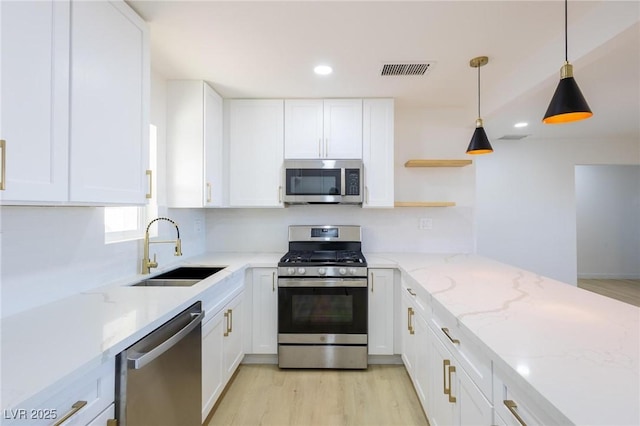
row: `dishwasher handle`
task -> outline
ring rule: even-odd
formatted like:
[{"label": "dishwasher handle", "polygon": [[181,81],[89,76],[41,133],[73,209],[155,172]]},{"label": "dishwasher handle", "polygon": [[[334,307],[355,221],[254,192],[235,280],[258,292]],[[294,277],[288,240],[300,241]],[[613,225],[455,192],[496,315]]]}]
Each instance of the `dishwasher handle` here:
[{"label": "dishwasher handle", "polygon": [[[148,337],[154,341],[153,347],[146,351],[137,351],[136,349],[139,345],[148,346],[145,342],[146,338],[142,340],[131,348],[131,354],[127,353],[127,365],[129,369],[141,369],[159,356],[167,351],[186,336],[203,321],[204,314],[204,310],[196,313],[188,312],[184,314],[190,316],[190,321],[183,327],[176,332],[172,332],[168,324],[162,327]],[[175,319],[176,321],[183,318],[182,316]],[[154,342],[160,340],[159,344]]]}]

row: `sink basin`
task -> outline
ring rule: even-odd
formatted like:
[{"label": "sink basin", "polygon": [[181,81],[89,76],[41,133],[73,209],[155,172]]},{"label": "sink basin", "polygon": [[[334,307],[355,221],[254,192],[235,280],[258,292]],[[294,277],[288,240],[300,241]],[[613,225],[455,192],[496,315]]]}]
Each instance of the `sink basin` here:
[{"label": "sink basin", "polygon": [[214,274],[219,272],[226,267],[212,267],[190,266],[184,266],[186,267],[181,267],[162,273],[150,279],[185,279],[189,280],[194,279],[201,280],[206,278]]},{"label": "sink basin", "polygon": [[192,286],[201,281],[200,279],[148,279],[132,285],[133,286],[161,287],[188,287]]},{"label": "sink basin", "polygon": [[192,286],[206,278],[226,268],[224,267],[194,267],[188,266],[177,268],[166,272],[132,285],[133,286],[164,287],[188,287]]}]

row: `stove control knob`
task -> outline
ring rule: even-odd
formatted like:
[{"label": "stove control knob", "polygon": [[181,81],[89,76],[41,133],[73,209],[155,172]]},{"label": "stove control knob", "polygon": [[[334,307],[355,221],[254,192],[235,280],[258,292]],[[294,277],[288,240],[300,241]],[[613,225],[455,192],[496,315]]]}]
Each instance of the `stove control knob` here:
[{"label": "stove control knob", "polygon": [[350,275],[355,275],[357,271],[356,268],[349,268],[348,272],[349,272]]},{"label": "stove control knob", "polygon": [[306,272],[305,268],[298,268],[298,270],[297,271],[299,275],[304,275]]},{"label": "stove control knob", "polygon": [[290,266],[287,270],[287,274],[290,275],[294,275],[295,273],[295,268],[291,267]]},{"label": "stove control knob", "polygon": [[346,268],[340,268],[339,270],[339,274],[342,275],[346,275],[347,271]]},{"label": "stove control knob", "polygon": [[319,268],[318,270],[318,274],[323,276],[326,275],[326,268]]}]

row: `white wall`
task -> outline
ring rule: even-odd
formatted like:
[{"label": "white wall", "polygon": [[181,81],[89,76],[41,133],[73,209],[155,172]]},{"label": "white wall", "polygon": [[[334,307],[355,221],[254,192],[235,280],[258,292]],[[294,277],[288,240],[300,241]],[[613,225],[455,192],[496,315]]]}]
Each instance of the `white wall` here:
[{"label": "white wall", "polygon": [[[2,206],[0,210],[1,259],[0,278],[1,301],[0,316],[4,317],[121,279],[134,276],[139,273],[142,256],[142,244],[140,240],[109,244],[104,243],[103,207],[24,207]],[[197,210],[180,210],[161,207],[165,200],[164,177],[158,176],[159,213],[177,221],[180,225],[183,254],[182,258],[173,256],[171,245],[156,245],[151,248],[158,253],[158,263],[163,266],[203,252],[205,247],[204,234],[195,232],[194,225],[196,220],[204,221],[204,212]],[[151,120],[158,128],[160,167],[164,161],[166,100],[164,79],[157,75],[152,75],[152,91]],[[160,236],[174,232],[171,226],[160,225]]]},{"label": "white wall", "polygon": [[537,140],[528,138],[520,141],[493,141],[495,153],[479,158],[476,162],[476,217],[477,253],[568,283],[575,284],[577,279],[576,228],[576,202],[574,176],[574,166],[578,164],[621,164],[638,163],[640,158],[640,145],[637,140]]},{"label": "white wall", "polygon": [[577,224],[577,265],[579,278],[640,278],[640,165],[578,165],[575,169]]}]

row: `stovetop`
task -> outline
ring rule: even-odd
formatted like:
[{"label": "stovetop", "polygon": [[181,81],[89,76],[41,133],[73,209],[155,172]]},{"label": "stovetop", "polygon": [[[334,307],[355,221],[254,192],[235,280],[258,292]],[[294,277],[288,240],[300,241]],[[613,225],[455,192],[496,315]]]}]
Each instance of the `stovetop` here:
[{"label": "stovetop", "polygon": [[279,266],[292,266],[290,265],[313,266],[366,266],[366,261],[361,251],[352,250],[308,250],[304,251],[298,250],[291,250],[281,258]]}]

